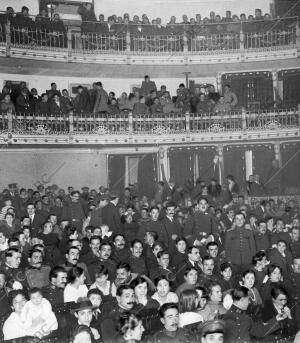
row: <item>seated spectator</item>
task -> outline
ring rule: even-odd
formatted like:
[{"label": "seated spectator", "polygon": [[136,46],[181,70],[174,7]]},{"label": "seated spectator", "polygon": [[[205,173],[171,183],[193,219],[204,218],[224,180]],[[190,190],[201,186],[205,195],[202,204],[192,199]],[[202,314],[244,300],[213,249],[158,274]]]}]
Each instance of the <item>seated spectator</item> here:
[{"label": "seated spectator", "polygon": [[33,249],[29,251],[28,256],[28,262],[29,266],[26,269],[25,273],[27,282],[29,287],[32,288],[36,287],[41,288],[47,286],[49,283],[50,266],[44,265],[42,265],[43,261],[43,255],[41,251],[37,249]]},{"label": "seated spectator", "polygon": [[84,325],[90,329],[92,333],[93,342],[97,343],[101,343],[100,336],[100,335],[97,329],[91,326],[92,321],[93,317],[93,311],[95,308],[89,300],[84,300],[80,299],[83,300],[77,303],[75,308],[73,308],[71,312],[76,318],[77,322],[75,326],[75,328],[79,326]]},{"label": "seated spectator", "polygon": [[184,326],[196,323],[202,322],[203,320],[202,316],[198,313],[196,311],[198,307],[198,298],[197,291],[192,289],[186,289],[180,294],[179,301],[179,327],[184,327]]},{"label": "seated spectator", "polygon": [[288,276],[291,271],[292,259],[291,251],[287,250],[287,243],[283,240],[278,240],[278,241],[275,248],[269,253],[269,257],[270,263],[277,265],[281,270],[284,276],[284,277]]},{"label": "seated spectator", "polygon": [[83,298],[87,296],[88,290],[87,286],[85,284],[85,280],[86,280],[83,269],[79,267],[74,267],[68,271],[67,280],[67,284],[64,290],[64,302],[77,302],[79,298]]},{"label": "seated spectator", "polygon": [[143,325],[142,320],[138,315],[136,315],[129,313],[125,313],[120,316],[117,327],[118,335],[116,338],[117,343],[118,342],[120,341],[125,342],[137,342],[141,341],[142,337],[143,334],[145,330]]},{"label": "seated spectator", "polygon": [[6,320],[3,326],[3,330],[4,340],[8,340],[20,338],[26,336],[27,332],[24,326],[21,315],[24,307],[26,303],[26,298],[24,290],[12,290],[9,295],[9,299],[12,310],[12,312]]},{"label": "seated spectator", "polygon": [[220,284],[216,282],[212,282],[208,284],[207,283],[208,296],[208,300],[203,310],[197,312],[202,316],[204,321],[216,319],[217,316],[225,314],[227,311],[223,305],[222,302],[222,290]]},{"label": "seated spectator", "polygon": [[199,96],[199,100],[196,105],[196,113],[203,113],[207,114],[212,111],[211,110],[212,104],[210,100],[206,99],[205,94],[201,93]]},{"label": "seated spectator", "polygon": [[127,261],[129,264],[132,272],[137,274],[140,275],[148,275],[148,272],[145,259],[142,255],[143,251],[143,245],[141,241],[137,239],[133,239],[131,243],[131,247],[130,249],[131,253]]},{"label": "seated spectator", "polygon": [[150,112],[153,114],[158,114],[163,113],[163,107],[161,103],[160,104],[160,100],[157,96],[154,100],[154,101],[150,108]]},{"label": "seated spectator", "polygon": [[185,282],[180,285],[176,290],[176,293],[179,298],[180,298],[180,296],[183,291],[192,289],[193,290],[197,287],[198,283],[197,284],[198,278],[198,272],[195,268],[191,267],[193,268],[187,268],[185,271],[184,276]]},{"label": "seated spectator", "polygon": [[93,334],[91,330],[88,326],[84,325],[77,325],[72,331],[71,338],[70,342],[72,343],[91,342],[92,342]]},{"label": "seated spectator", "polygon": [[224,86],[224,90],[223,94],[225,103],[230,105],[231,108],[233,108],[238,104],[238,100],[236,94],[232,92],[231,87],[231,86],[227,84]]},{"label": "seated spectator", "polygon": [[157,300],[151,298],[148,294],[148,289],[149,287],[148,282],[150,281],[143,276],[139,276],[133,280],[130,284],[130,285],[134,290],[135,295],[136,299],[136,302],[140,311],[143,309],[151,309],[153,308],[158,309],[160,305],[159,304]]},{"label": "seated spectator", "polygon": [[156,291],[152,297],[155,301],[156,299],[160,305],[161,306],[166,303],[178,303],[178,297],[175,292],[171,292],[171,282],[166,275],[162,275],[155,279],[154,282],[156,289]]},{"label": "seated spectator", "polygon": [[145,103],[145,97],[141,95],[138,103],[134,103],[133,108],[133,114],[147,114],[149,110]]},{"label": "seated spectator", "polygon": [[46,299],[48,299],[53,306],[55,305],[62,304],[64,301],[64,291],[67,281],[67,273],[65,269],[62,267],[58,266],[53,268],[52,268],[49,275],[50,284],[42,289],[43,294]]},{"label": "seated spectator", "polygon": [[112,293],[112,284],[110,280],[108,280],[108,272],[107,268],[103,265],[100,265],[95,271],[95,282],[91,285],[90,289],[97,289],[102,292],[103,296],[104,294],[105,299],[111,299]]},{"label": "seated spectator", "polygon": [[0,104],[0,112],[5,114],[8,113],[14,113],[15,111],[15,106],[13,102],[11,100],[10,94],[6,94],[3,98]]},{"label": "seated spectator", "polygon": [[262,220],[262,221],[259,222],[258,227],[258,232],[254,234],[254,238],[256,245],[256,249],[257,251],[261,251],[261,250],[266,252],[269,249],[270,245],[269,237],[267,234],[267,227],[266,222]]},{"label": "seated spectator", "polygon": [[38,114],[45,115],[49,115],[50,113],[50,106],[48,96],[46,93],[43,93],[41,96],[41,101],[36,104],[35,111]]},{"label": "seated spectator", "polygon": [[231,110],[231,106],[230,104],[225,102],[225,97],[221,95],[217,103],[216,104],[214,109],[216,113],[230,112],[229,111]]},{"label": "seated spectator", "polygon": [[110,104],[108,106],[108,112],[111,116],[112,115],[120,114],[120,110],[116,99],[114,98],[113,97],[110,101]]},{"label": "seated spectator", "polygon": [[223,294],[232,289],[233,289],[234,283],[232,267],[230,263],[229,262],[225,262],[220,265],[220,276],[218,277],[218,281],[221,287],[222,291]]},{"label": "seated spectator", "polygon": [[27,332],[27,335],[32,336],[36,335],[40,339],[50,334],[50,333],[58,328],[58,324],[55,315],[52,310],[52,307],[49,301],[43,297],[41,290],[35,287],[29,290],[29,301],[27,301],[22,309],[21,315],[21,319],[23,323],[24,327]]},{"label": "seated spectator", "polygon": [[260,295],[255,285],[256,281],[255,276],[255,272],[251,270],[247,270],[242,273],[242,279],[240,283],[240,285],[246,287],[248,290],[249,298],[249,302],[248,313],[253,314],[254,316],[258,314],[257,308],[263,306],[262,300]]},{"label": "seated spectator", "polygon": [[176,250],[171,256],[171,265],[175,267],[175,269],[176,269],[180,268],[178,267],[184,264],[188,261],[188,257],[186,249],[187,247],[186,239],[183,237],[180,236],[176,238],[175,242]]},{"label": "seated spectator", "polygon": [[132,101],[129,100],[126,92],[122,92],[121,96],[118,100],[118,105],[120,110],[132,110],[133,108],[133,106]]}]

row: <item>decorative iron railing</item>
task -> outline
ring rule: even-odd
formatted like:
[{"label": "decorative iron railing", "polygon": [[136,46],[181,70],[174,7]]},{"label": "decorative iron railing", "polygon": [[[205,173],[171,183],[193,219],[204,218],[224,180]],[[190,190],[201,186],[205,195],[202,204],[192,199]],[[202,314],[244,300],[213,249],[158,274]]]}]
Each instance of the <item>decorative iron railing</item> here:
[{"label": "decorative iron railing", "polygon": [[244,110],[238,111],[233,111],[215,114],[216,113],[184,114],[177,113],[161,114],[135,114],[125,111],[122,113],[114,115],[105,113],[93,114],[72,114],[43,115],[28,113],[2,113],[0,119],[0,132],[11,132],[15,134],[98,134],[102,135],[117,134],[133,134],[162,135],[188,133],[209,133],[260,130],[277,130],[291,128],[297,128],[300,126],[298,110],[285,110],[257,112],[251,112]]},{"label": "decorative iron railing", "polygon": [[[58,26],[49,21],[48,25],[41,25],[32,21],[31,25],[27,27],[14,22],[0,23],[0,42],[7,45],[7,55],[12,48],[50,50],[65,49],[69,55],[73,54],[131,53],[135,55],[141,54],[178,53],[206,54],[210,52],[251,50],[256,49],[276,49],[288,47],[296,47],[297,39],[300,35],[300,30],[298,26],[298,17],[269,21],[207,24],[195,25],[176,25],[163,27],[157,30],[149,25],[144,28],[142,24],[140,30],[134,29],[132,24],[122,25],[120,30],[114,29],[110,32],[108,28],[104,30],[95,28],[105,25],[86,25],[82,23],[81,29],[73,26]],[[88,31],[86,27],[92,27],[95,31]]]},{"label": "decorative iron railing", "polygon": [[67,48],[67,33],[65,32],[56,31],[35,27],[27,27],[11,26],[10,29],[11,39],[11,43],[13,47],[23,48],[38,49],[44,48],[51,49],[63,48]]}]

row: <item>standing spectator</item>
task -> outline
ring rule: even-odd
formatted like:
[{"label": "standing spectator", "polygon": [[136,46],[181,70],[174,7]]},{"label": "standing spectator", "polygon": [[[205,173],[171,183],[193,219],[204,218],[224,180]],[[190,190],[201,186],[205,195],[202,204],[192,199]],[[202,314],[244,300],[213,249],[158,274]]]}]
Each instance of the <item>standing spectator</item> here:
[{"label": "standing spectator", "polygon": [[11,100],[10,94],[6,94],[1,102],[0,107],[0,112],[4,114],[9,113],[14,113],[15,111],[15,106],[13,102]]},{"label": "standing spectator", "polygon": [[17,113],[25,114],[30,112],[30,104],[29,100],[28,89],[26,88],[22,88],[21,90],[21,94],[17,97],[16,102],[16,109]]},{"label": "standing spectator", "polygon": [[237,274],[250,267],[252,259],[256,252],[255,243],[252,231],[245,229],[245,216],[241,213],[237,213],[235,216],[234,224],[232,228],[226,232],[226,239],[225,246],[226,256],[231,262],[233,267],[233,271]]},{"label": "standing spectator", "polygon": [[77,113],[85,113],[87,114],[91,112],[91,102],[88,90],[80,85],[80,86],[76,87],[78,92],[74,100],[74,111]]},{"label": "standing spectator", "polygon": [[46,92],[48,95],[50,101],[52,99],[54,95],[58,95],[58,97],[61,97],[61,93],[60,90],[57,90],[57,85],[55,82],[51,83],[51,89],[47,90]]},{"label": "standing spectator", "polygon": [[110,195],[110,201],[104,208],[103,206],[102,214],[103,224],[104,224],[108,225],[109,229],[115,234],[116,233],[121,233],[123,232],[123,228],[117,207],[119,201],[120,195],[116,192],[112,192]]},{"label": "standing spectator", "polygon": [[157,91],[157,88],[155,82],[150,80],[150,77],[147,75],[144,76],[144,81],[142,83],[141,89],[140,93],[146,97],[150,95],[152,91]]},{"label": "standing spectator", "polygon": [[231,106],[231,108],[235,107],[237,105],[238,101],[236,94],[232,92],[231,87],[231,86],[227,84],[224,86],[224,90],[223,94],[225,102]]},{"label": "standing spectator", "polygon": [[98,82],[95,84],[96,88],[96,94],[95,101],[93,109],[93,113],[96,114],[97,114],[100,112],[107,112],[108,110],[108,95],[106,91],[104,90],[101,82]]}]

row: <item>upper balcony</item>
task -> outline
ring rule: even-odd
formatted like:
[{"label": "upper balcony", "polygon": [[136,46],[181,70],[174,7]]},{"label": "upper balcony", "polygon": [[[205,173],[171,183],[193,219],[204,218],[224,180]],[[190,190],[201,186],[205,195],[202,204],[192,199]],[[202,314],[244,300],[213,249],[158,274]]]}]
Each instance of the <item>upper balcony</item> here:
[{"label": "upper balcony", "polygon": [[87,63],[138,65],[181,65],[234,63],[279,60],[286,59],[296,59],[300,50],[300,30],[297,17],[255,22],[241,22],[194,25],[172,25],[158,28],[150,25],[114,24],[107,29],[102,27],[99,23],[82,23],[81,28],[67,23],[63,25],[42,24],[35,18],[30,25],[24,25],[7,21],[0,26],[0,53],[4,56],[42,60]]}]

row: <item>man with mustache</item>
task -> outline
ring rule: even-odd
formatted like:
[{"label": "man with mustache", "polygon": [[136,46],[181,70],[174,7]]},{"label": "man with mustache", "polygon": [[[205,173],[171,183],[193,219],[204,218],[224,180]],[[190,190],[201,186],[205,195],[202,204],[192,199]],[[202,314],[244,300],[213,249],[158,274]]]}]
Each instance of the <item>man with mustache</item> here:
[{"label": "man with mustache", "polygon": [[101,265],[103,265],[107,268],[110,282],[111,281],[113,281],[115,277],[116,273],[116,265],[115,261],[110,258],[112,252],[112,248],[110,243],[106,241],[104,241],[100,244],[99,253],[99,259],[93,263],[88,265],[88,270],[93,282],[95,281],[95,272],[97,268]]},{"label": "man with mustache", "polygon": [[62,268],[63,266],[67,272],[74,267],[79,267],[83,269],[85,277],[86,277],[86,283],[89,284],[91,283],[91,279],[86,264],[82,262],[78,262],[80,253],[80,251],[77,247],[73,246],[68,249],[65,255],[66,260],[64,264],[62,264]]},{"label": "man with mustache", "polygon": [[174,303],[165,303],[160,307],[159,312],[162,324],[163,324],[163,328],[154,334],[148,341],[150,343],[156,343],[163,342],[167,343],[171,342],[177,343],[184,342],[191,343],[196,342],[196,337],[193,337],[192,333],[188,331],[178,327],[179,323],[179,314],[178,305]]},{"label": "man with mustache", "polygon": [[115,341],[115,337],[117,333],[116,328],[118,322],[121,315],[126,312],[135,313],[137,310],[135,299],[134,291],[132,287],[128,285],[122,285],[117,288],[116,295],[117,305],[106,315],[104,320],[102,321],[101,326],[102,338],[105,343],[111,343]]},{"label": "man with mustache", "polygon": [[122,234],[116,234],[113,238],[113,248],[111,256],[111,259],[115,261],[117,264],[121,262],[122,261],[127,261],[130,255],[130,252],[128,248],[126,246],[125,236]]},{"label": "man with mustache", "polygon": [[199,276],[198,281],[200,285],[202,285],[212,281],[217,282],[218,279],[217,278],[213,273],[214,269],[214,259],[210,256],[206,256],[203,258],[202,265],[202,273],[199,274]]},{"label": "man with mustache", "polygon": [[51,269],[49,277],[50,283],[50,284],[42,289],[44,297],[53,305],[57,305],[65,303],[64,302],[64,296],[63,298],[64,291],[67,281],[67,274],[66,269],[60,266],[57,266]]}]

